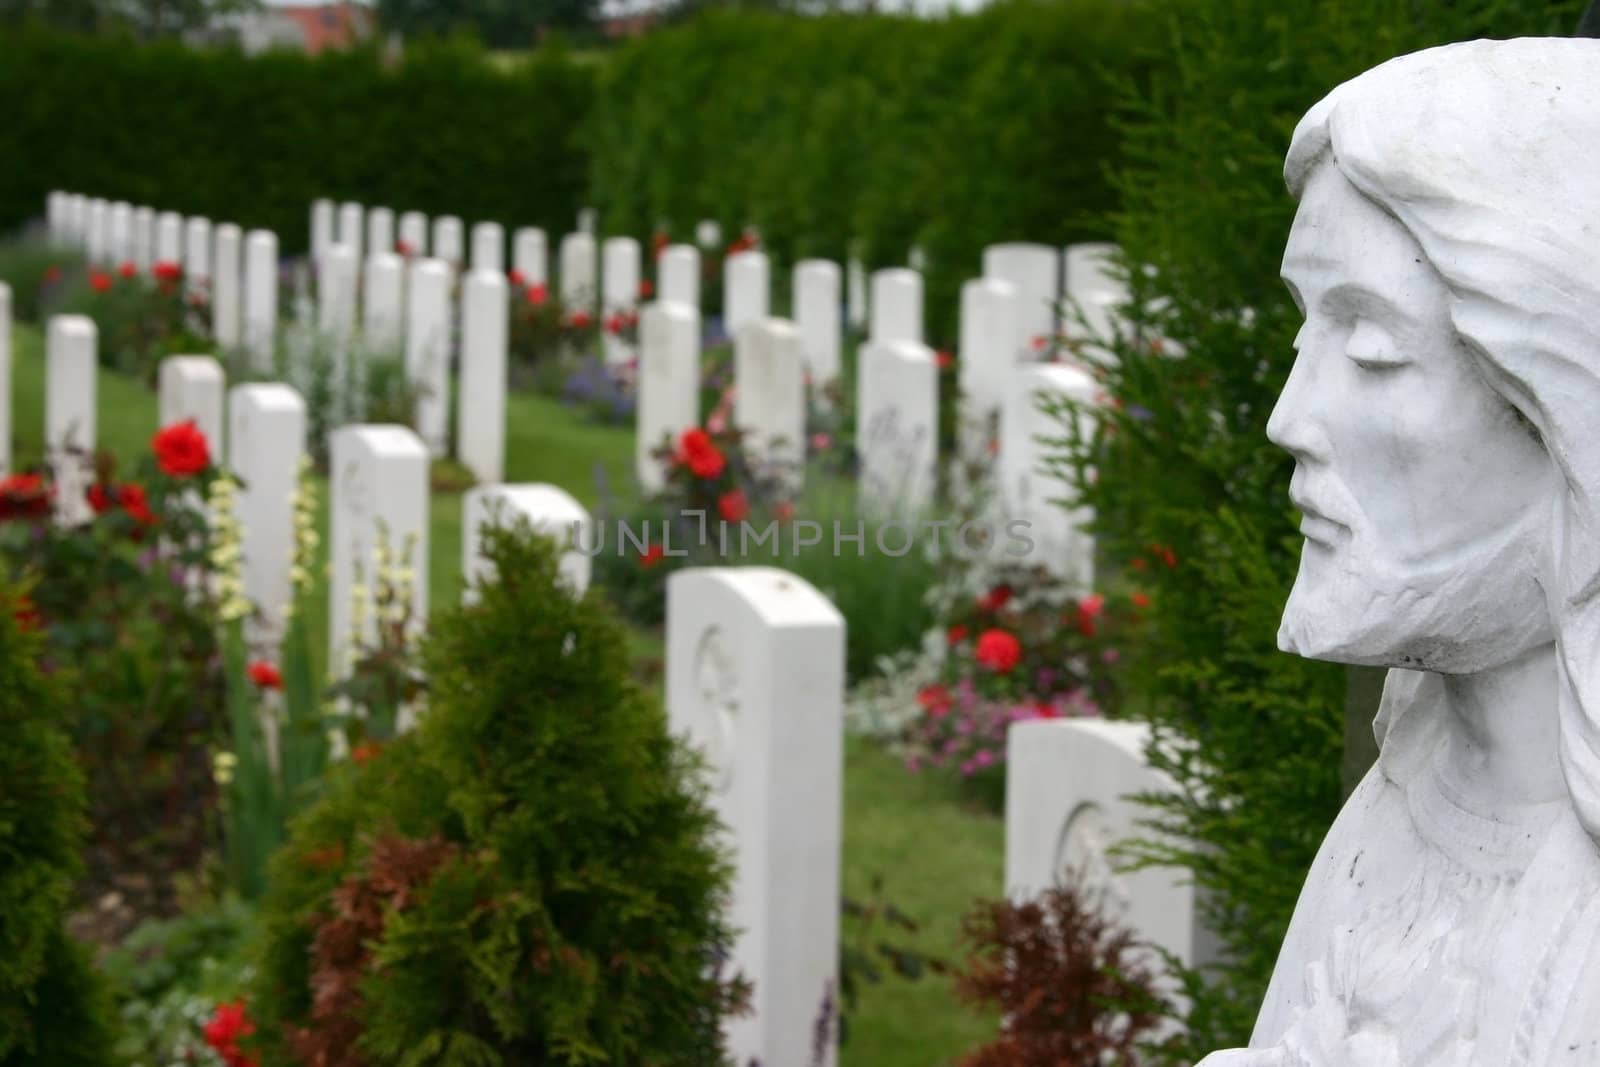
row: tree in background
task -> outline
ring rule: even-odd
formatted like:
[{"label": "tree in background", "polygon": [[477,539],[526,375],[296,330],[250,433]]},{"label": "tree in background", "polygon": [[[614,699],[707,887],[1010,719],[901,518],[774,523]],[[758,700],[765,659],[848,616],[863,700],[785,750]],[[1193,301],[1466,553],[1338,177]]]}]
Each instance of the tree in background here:
[{"label": "tree in background", "polygon": [[1295,206],[1282,179],[1283,157],[1296,122],[1311,105],[1342,81],[1395,55],[1454,40],[1571,32],[1582,0],[1512,3],[1490,0],[1174,0],[1167,13],[1174,67],[1158,70],[1126,132],[1116,237],[1131,263],[1136,327],[1104,370],[1099,439],[1070,450],[1108,562],[1149,591],[1148,633],[1126,675],[1156,733],[1151,759],[1179,783],[1175,796],[1153,802],[1152,817],[1180,844],[1140,850],[1146,860],[1188,867],[1204,896],[1207,922],[1223,944],[1223,960],[1208,976],[1191,973],[1188,1044],[1174,1051],[1180,1063],[1247,1040],[1307,869],[1339,806],[1347,677],[1342,668],[1277,652],[1275,631],[1302,547],[1287,490],[1294,461],[1266,439],[1265,425],[1292,364],[1300,316],[1277,275]]},{"label": "tree in background", "polygon": [[385,32],[395,32],[409,37],[425,35],[444,36],[464,31],[470,32],[488,47],[500,49],[523,49],[534,45],[542,33],[553,30],[581,34],[594,30],[600,19],[600,0],[378,0],[377,7],[380,25]]},{"label": "tree in background", "polygon": [[0,25],[32,22],[67,31],[83,33],[129,30],[146,39],[179,35],[207,28],[217,17],[259,9],[260,0],[0,0]]}]

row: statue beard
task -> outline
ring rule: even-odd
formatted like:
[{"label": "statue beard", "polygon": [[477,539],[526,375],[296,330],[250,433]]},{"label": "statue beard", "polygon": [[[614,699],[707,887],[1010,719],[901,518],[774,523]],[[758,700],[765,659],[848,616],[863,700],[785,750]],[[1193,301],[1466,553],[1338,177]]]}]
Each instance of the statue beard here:
[{"label": "statue beard", "polygon": [[1278,648],[1307,658],[1351,664],[1466,674],[1498,666],[1554,638],[1550,610],[1540,578],[1548,548],[1548,515],[1534,507],[1505,528],[1496,539],[1412,565],[1399,566],[1382,551],[1373,551],[1371,536],[1358,528],[1348,542],[1333,548],[1308,542],[1303,547],[1300,568],[1284,609],[1278,636]]}]

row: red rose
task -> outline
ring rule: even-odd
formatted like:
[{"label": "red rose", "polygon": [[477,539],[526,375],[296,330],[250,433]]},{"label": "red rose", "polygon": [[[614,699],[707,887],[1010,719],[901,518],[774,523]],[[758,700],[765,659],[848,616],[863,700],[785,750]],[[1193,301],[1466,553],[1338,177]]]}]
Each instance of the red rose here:
[{"label": "red rose", "polygon": [[355,746],[350,753],[351,760],[358,764],[365,764],[375,758],[381,750],[381,746],[378,742],[369,740]]},{"label": "red rose", "polygon": [[1148,608],[1151,602],[1150,597],[1142,591],[1133,593],[1131,599],[1134,606],[1142,609]]},{"label": "red rose", "polygon": [[153,525],[157,518],[149,508],[147,494],[142,486],[134,482],[121,486],[117,494],[124,511],[137,522],[146,525]]},{"label": "red rose", "polygon": [[247,673],[251,681],[260,688],[279,690],[283,690],[283,681],[279,669],[273,664],[264,660],[258,660],[250,663],[247,668]]},{"label": "red rose", "polygon": [[24,632],[30,632],[39,629],[43,623],[43,618],[42,614],[32,600],[27,595],[22,595],[17,598],[13,608],[13,617],[19,629]]},{"label": "red rose", "polygon": [[536,283],[526,287],[525,298],[529,304],[536,307],[541,306],[545,303],[548,297],[547,287],[541,283]]},{"label": "red rose", "polygon": [[1081,633],[1088,638],[1094,636],[1096,629],[1096,620],[1102,614],[1104,606],[1104,596],[1100,594],[1092,594],[1079,601],[1077,608],[1077,615],[1076,624]]},{"label": "red rose", "polygon": [[667,234],[658,232],[654,235],[652,240],[653,256],[657,258],[663,253],[670,243],[670,239]]},{"label": "red rose", "polygon": [[619,334],[623,331],[625,322],[624,317],[620,314],[614,313],[606,317],[604,324],[604,328],[605,332],[615,335]]},{"label": "red rose", "polygon": [[732,522],[742,521],[749,515],[749,504],[745,493],[739,489],[735,489],[722,495],[718,501],[718,511],[723,519]]},{"label": "red rose", "polygon": [[97,482],[89,487],[86,493],[86,498],[93,512],[98,515],[107,512],[114,502],[114,494],[102,483]]},{"label": "red rose", "polygon": [[412,255],[414,251],[413,246],[407,240],[401,239],[396,241],[395,248],[396,252],[404,257],[408,257]]},{"label": "red rose", "polygon": [[968,630],[966,626],[957,624],[948,628],[946,635],[948,645],[954,646],[964,640],[968,634]]},{"label": "red rose", "polygon": [[135,264],[131,262],[123,262],[118,269],[118,273],[125,279],[131,279],[136,278],[138,274],[138,270]]},{"label": "red rose", "polygon": [[568,318],[568,325],[575,329],[586,329],[591,325],[593,320],[589,313],[582,311],[575,311],[570,314]]},{"label": "red rose", "polygon": [[781,501],[774,506],[774,515],[778,522],[782,523],[790,521],[795,516],[795,507],[793,503],[789,501]]},{"label": "red rose", "polygon": [[997,673],[1006,673],[1015,668],[1020,661],[1022,652],[1020,641],[1013,635],[1000,629],[990,629],[980,635],[976,644],[975,659],[981,665]]},{"label": "red rose", "polygon": [[658,544],[649,545],[639,559],[640,567],[646,569],[657,565],[664,557],[664,548]]},{"label": "red rose", "polygon": [[152,437],[152,447],[161,470],[172,477],[184,477],[205,471],[210,462],[208,442],[192,419],[162,428]]},{"label": "red rose", "polygon": [[509,284],[515,287],[523,287],[527,285],[524,273],[520,269],[512,268],[508,274],[508,278]]},{"label": "red rose", "polygon": [[702,428],[694,428],[684,432],[681,438],[676,460],[689,468],[696,477],[710,479],[718,477],[725,468],[725,458]]},{"label": "red rose", "polygon": [[950,368],[954,365],[954,358],[950,352],[941,350],[936,353],[936,362],[939,370],[946,370]]},{"label": "red rose", "polygon": [[1162,561],[1167,567],[1172,568],[1176,567],[1177,561],[1174,551],[1169,547],[1163,544],[1153,544],[1149,546],[1150,552]]},{"label": "red rose", "polygon": [[106,293],[112,286],[113,280],[111,276],[101,271],[91,271],[89,275],[89,283],[92,289],[99,293]]},{"label": "red rose", "polygon": [[246,1016],[243,1000],[219,1004],[212,1017],[205,1025],[202,1032],[207,1045],[216,1051],[229,1067],[255,1067],[257,1061],[255,1056],[241,1051],[238,1044],[240,1038],[246,1037],[255,1033],[255,1025]]},{"label": "red rose", "polygon": [[925,687],[918,693],[917,700],[927,716],[934,718],[941,717],[949,712],[951,705],[951,700],[948,690],[942,685],[935,684]]},{"label": "red rose", "polygon": [[183,272],[181,267],[176,263],[168,261],[161,261],[154,264],[151,269],[152,276],[160,282],[175,282],[181,280]]},{"label": "red rose", "polygon": [[648,300],[653,295],[653,284],[649,279],[640,280],[639,287],[639,295],[640,299]]},{"label": "red rose", "polygon": [[981,611],[992,613],[998,611],[1007,604],[1013,595],[1013,591],[1009,585],[1003,584],[994,587],[978,601],[978,606]]},{"label": "red rose", "polygon": [[44,284],[53,284],[62,278],[62,269],[58,266],[52,265],[46,268],[43,277]]},{"label": "red rose", "polygon": [[46,484],[42,476],[37,474],[15,474],[0,480],[0,521],[18,518],[41,518],[49,515],[53,489]]}]

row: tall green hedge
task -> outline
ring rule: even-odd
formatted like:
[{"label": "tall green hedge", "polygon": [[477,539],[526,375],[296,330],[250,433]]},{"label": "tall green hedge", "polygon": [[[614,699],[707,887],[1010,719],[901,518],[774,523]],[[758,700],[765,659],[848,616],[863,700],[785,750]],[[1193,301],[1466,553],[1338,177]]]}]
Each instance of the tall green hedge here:
[{"label": "tall green hedge", "polygon": [[1117,203],[1108,172],[1119,160],[1109,78],[1143,80],[1150,68],[1165,66],[1147,4],[1084,0],[1022,1],[940,19],[845,15],[802,18],[745,13],[710,14],[679,28],[643,37],[606,63],[592,125],[593,191],[608,229],[645,234],[662,221],[682,240],[699,218],[718,218],[727,228],[755,222],[780,263],[818,254],[841,260],[855,244],[870,266],[902,265],[913,243],[929,254],[926,307],[933,338],[952,340],[959,284],[978,273],[984,244],[1024,239],[1059,245],[1109,236],[1107,216]]},{"label": "tall green hedge", "polygon": [[1227,950],[1210,986],[1196,988],[1183,1062],[1247,1040],[1306,871],[1342,800],[1340,773],[1346,676],[1341,668],[1277,652],[1275,631],[1302,551],[1297,516],[1287,496],[1294,461],[1266,439],[1265,426],[1290,369],[1301,317],[1277,275],[1296,205],[1283,186],[1282,165],[1293,128],[1304,112],[1337,84],[1395,55],[1451,40],[1571,32],[1580,0],[1529,3],[1489,0],[1175,0],[1167,29],[1179,64],[1152,83],[1127,131],[1116,237],[1132,261],[1156,269],[1135,275],[1136,305],[1151,309],[1142,326],[1183,347],[1183,359],[1129,341],[1103,384],[1118,403],[1101,408],[1105,428],[1094,448],[1078,451],[1078,476],[1097,512],[1099,545],[1152,599],[1146,637],[1127,646],[1129,680],[1162,739],[1156,759],[1183,787],[1154,813],[1183,844],[1154,855],[1190,868],[1209,901],[1207,918]]},{"label": "tall green hedge", "polygon": [[321,196],[520,225],[542,225],[556,234],[570,228],[588,183],[588,158],[578,139],[593,99],[593,67],[556,50],[545,51],[511,70],[498,69],[473,48],[453,44],[411,49],[404,63],[388,67],[375,50],[310,57],[284,52],[246,60],[238,52],[193,50],[174,43],[140,46],[125,40],[0,32],[0,156],[15,164],[0,169],[0,231],[41,214],[48,190],[65,189],[276,230],[284,253],[302,251],[308,239],[310,202]]}]

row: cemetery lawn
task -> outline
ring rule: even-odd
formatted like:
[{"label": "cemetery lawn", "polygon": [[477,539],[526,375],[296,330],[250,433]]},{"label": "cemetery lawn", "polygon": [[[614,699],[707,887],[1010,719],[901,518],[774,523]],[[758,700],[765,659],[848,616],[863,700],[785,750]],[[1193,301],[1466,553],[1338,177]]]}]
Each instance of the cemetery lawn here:
[{"label": "cemetery lawn", "polygon": [[[864,949],[883,941],[954,962],[960,958],[959,921],[975,899],[1000,896],[1003,876],[1003,825],[997,817],[966,808],[942,781],[910,776],[896,758],[869,741],[849,737],[846,744],[843,893],[862,902],[874,899],[874,882],[881,877],[881,898],[924,926],[912,936],[880,924],[864,931],[851,921],[842,934],[865,941]],[[885,963],[883,984],[866,984],[848,1021],[849,1037],[841,1051],[840,1067],[936,1067],[993,1035],[996,1019],[955,1005],[948,980],[931,975],[912,982],[893,975]],[[553,399],[530,393],[512,393],[507,401],[507,475],[508,482],[541,481],[562,486],[592,510],[602,501],[597,471],[615,494],[629,491],[634,440],[631,428],[595,425]],[[128,376],[101,367],[97,383],[97,444],[117,458],[121,475],[132,476],[157,427],[156,394]],[[13,470],[39,460],[42,449],[44,405],[44,339],[36,328],[18,325],[13,332]],[[430,531],[430,605],[456,603],[461,589],[460,494],[437,492],[433,497]],[[659,678],[662,642],[660,633],[637,630],[632,639],[642,678]],[[325,537],[319,553],[326,562],[327,481],[319,479],[319,525]],[[314,650],[326,649],[326,611],[314,612]]]}]

